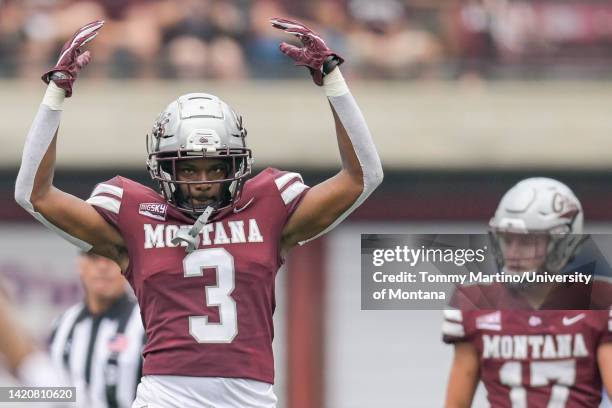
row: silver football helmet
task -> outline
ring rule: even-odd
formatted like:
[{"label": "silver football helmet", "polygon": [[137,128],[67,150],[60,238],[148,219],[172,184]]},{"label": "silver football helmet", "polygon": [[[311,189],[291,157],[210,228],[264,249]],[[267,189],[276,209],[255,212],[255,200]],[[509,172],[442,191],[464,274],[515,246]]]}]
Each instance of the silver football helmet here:
[{"label": "silver football helmet", "polygon": [[[202,93],[191,93],[182,96],[170,103],[155,121],[151,134],[147,139],[148,160],[147,165],[151,178],[159,183],[160,189],[166,200],[182,211],[194,216],[201,214],[206,209],[196,206],[190,197],[184,197],[178,185],[183,184],[221,184],[221,197],[214,207],[216,211],[231,207],[238,201],[243,184],[251,172],[252,160],[251,150],[247,148],[245,140],[247,132],[242,123],[242,119],[224,102],[214,95]],[[221,180],[207,181],[177,181],[176,162],[182,160],[190,160],[195,158],[208,159],[223,159],[228,165],[227,177]]]},{"label": "silver football helmet", "polygon": [[575,255],[584,239],[582,235],[583,225],[583,212],[581,204],[569,187],[555,179],[538,177],[522,180],[509,190],[503,197],[489,225],[497,263],[502,268],[504,263],[502,237],[503,233],[530,234],[544,234],[548,236],[546,251],[542,268],[550,272],[559,272]]}]

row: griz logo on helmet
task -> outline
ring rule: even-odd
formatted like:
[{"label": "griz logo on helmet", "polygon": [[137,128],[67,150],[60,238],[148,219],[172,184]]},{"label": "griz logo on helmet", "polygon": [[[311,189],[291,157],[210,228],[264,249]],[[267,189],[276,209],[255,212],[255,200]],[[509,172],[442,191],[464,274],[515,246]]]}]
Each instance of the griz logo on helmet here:
[{"label": "griz logo on helmet", "polygon": [[579,214],[580,210],[576,204],[571,199],[571,198],[559,193],[555,193],[553,197],[552,207],[553,211],[559,214],[559,218],[563,218],[568,219],[571,223],[578,214]]}]

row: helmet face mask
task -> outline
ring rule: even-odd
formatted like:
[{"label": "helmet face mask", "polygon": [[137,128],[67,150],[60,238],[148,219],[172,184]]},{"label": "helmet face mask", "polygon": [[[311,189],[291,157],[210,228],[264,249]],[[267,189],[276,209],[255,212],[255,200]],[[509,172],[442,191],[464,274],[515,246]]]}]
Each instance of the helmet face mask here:
[{"label": "helmet face mask", "polygon": [[583,214],[581,204],[571,190],[563,184],[555,180],[547,178],[530,178],[520,182],[505,194],[489,224],[489,232],[495,256],[499,269],[509,273],[528,272],[542,272],[559,273],[575,255],[584,240],[582,233]]},{"label": "helmet face mask", "polygon": [[[250,173],[250,169],[247,170],[247,164],[251,159],[250,151],[234,152],[227,156],[210,156],[194,157],[193,155],[185,156],[178,152],[176,156],[164,157],[156,157],[158,168],[156,174],[152,174],[152,178],[160,184],[162,193],[166,199],[180,210],[196,216],[201,213],[209,206],[213,206],[217,212],[231,207],[239,200],[243,184]],[[202,179],[181,177],[181,168],[184,163],[191,163],[196,160],[202,163],[193,165],[198,167],[208,162],[221,160],[225,168],[222,177],[210,176]],[[197,195],[193,191],[207,188],[218,191],[215,198],[211,203],[201,204],[197,203]]]},{"label": "helmet face mask", "polygon": [[[226,104],[215,96],[207,94],[188,94],[180,97],[169,105],[154,123],[152,135],[147,137],[148,157],[147,164],[150,175],[158,184],[164,198],[177,209],[197,218],[209,205],[218,211],[233,207],[238,201],[245,181],[251,172],[252,158],[251,150],[245,146],[246,130],[242,125],[242,119]],[[202,177],[181,175],[180,170],[188,162],[198,174],[207,169],[207,163],[223,163],[225,170],[221,178],[219,173]],[[213,201],[209,195],[205,203],[199,201],[195,192],[204,190],[218,190]]]},{"label": "helmet face mask", "polygon": [[503,231],[495,231],[493,234],[496,239],[496,245],[502,257],[504,271],[510,273],[517,273],[527,271],[537,271],[543,266],[549,249],[549,236],[544,233],[519,233]]}]

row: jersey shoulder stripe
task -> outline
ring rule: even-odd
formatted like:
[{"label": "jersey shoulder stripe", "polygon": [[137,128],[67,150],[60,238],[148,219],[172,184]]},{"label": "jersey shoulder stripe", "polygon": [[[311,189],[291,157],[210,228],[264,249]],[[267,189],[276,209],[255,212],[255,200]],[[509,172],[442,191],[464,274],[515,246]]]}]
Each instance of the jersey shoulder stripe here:
[{"label": "jersey shoulder stripe", "polygon": [[281,195],[283,203],[287,206],[294,200],[304,191],[309,187],[303,183],[303,178],[299,173],[291,172],[279,172],[279,175],[276,176],[274,180],[277,187]]},{"label": "jersey shoulder stripe", "polygon": [[91,196],[95,196],[103,193],[114,196],[121,199],[123,195],[123,188],[115,185],[104,183],[99,183],[95,188],[91,195]]},{"label": "jersey shoulder stripe", "polygon": [[115,215],[119,214],[124,193],[123,178],[119,176],[115,177],[102,183],[97,184],[90,196],[86,201],[88,203],[98,208],[98,209],[107,211]]},{"label": "jersey shoulder stripe", "polygon": [[465,325],[464,312],[459,309],[454,309],[450,308],[443,311],[444,320],[442,324],[442,335],[444,343],[454,343],[464,341],[466,341],[468,337]]},{"label": "jersey shoulder stripe", "polygon": [[[254,177],[248,180],[245,186],[245,192],[250,192],[256,195],[263,194],[269,194],[280,197],[285,207],[291,207],[298,202],[297,198],[300,197],[303,192],[309,188],[303,181],[302,177],[299,173],[282,171],[274,168],[266,168]],[[271,185],[275,186],[270,189]]]},{"label": "jersey shoulder stripe", "polygon": [[461,310],[455,309],[448,309],[444,310],[444,319],[458,322],[462,322],[463,318],[463,314]]},{"label": "jersey shoulder stripe", "polygon": [[309,187],[301,182],[296,181],[290,185],[281,193],[281,197],[285,205],[290,204],[294,200],[304,191]]},{"label": "jersey shoulder stripe", "polygon": [[90,197],[85,201],[99,209],[104,210],[115,215],[119,215],[124,201],[128,194],[134,200],[144,202],[148,200],[152,202],[164,201],[160,195],[150,188],[132,180],[124,178],[120,176],[115,177],[96,185]]},{"label": "jersey shoulder stripe", "polygon": [[247,181],[243,193],[241,200],[246,202],[254,197],[257,202],[258,198],[265,199],[263,198],[271,199],[270,208],[280,208],[284,209],[283,224],[295,211],[309,188],[303,181],[302,177],[299,173],[283,171],[273,168],[267,168]]},{"label": "jersey shoulder stripe", "polygon": [[91,204],[109,211],[115,214],[119,214],[121,203],[119,200],[107,196],[101,195],[93,196],[86,200],[87,203]]},{"label": "jersey shoulder stripe", "polygon": [[464,337],[465,335],[465,331],[463,327],[460,323],[456,323],[447,321],[443,321],[442,331],[445,336],[460,337]]},{"label": "jersey shoulder stripe", "polygon": [[291,172],[286,172],[280,176],[275,178],[275,184],[276,184],[279,191],[286,185],[291,181],[300,180],[298,181],[303,182],[303,179],[299,173]]}]

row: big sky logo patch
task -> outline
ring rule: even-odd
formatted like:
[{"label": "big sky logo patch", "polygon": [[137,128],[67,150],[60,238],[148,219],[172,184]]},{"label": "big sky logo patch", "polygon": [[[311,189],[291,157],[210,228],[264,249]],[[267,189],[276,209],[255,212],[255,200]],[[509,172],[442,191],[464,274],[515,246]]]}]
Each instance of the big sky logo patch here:
[{"label": "big sky logo patch", "polygon": [[139,208],[139,214],[151,218],[162,221],[166,221],[166,214],[168,205],[161,203],[140,203]]}]

